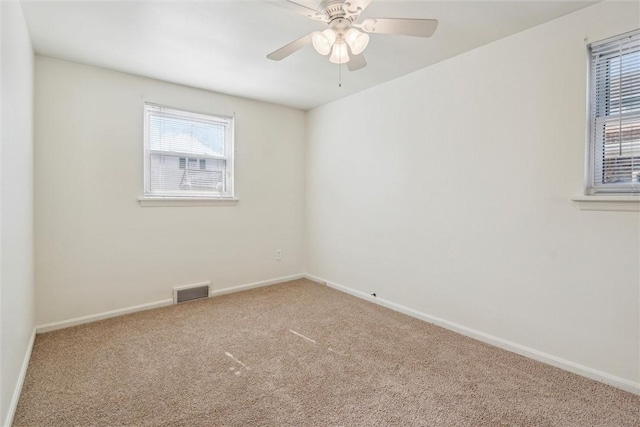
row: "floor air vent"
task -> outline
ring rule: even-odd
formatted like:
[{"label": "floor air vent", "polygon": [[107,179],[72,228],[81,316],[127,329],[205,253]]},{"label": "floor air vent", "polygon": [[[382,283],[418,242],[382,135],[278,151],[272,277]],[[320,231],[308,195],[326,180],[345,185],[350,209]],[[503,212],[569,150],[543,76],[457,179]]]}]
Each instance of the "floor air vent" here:
[{"label": "floor air vent", "polygon": [[206,283],[176,287],[174,289],[174,304],[210,297],[210,282]]}]

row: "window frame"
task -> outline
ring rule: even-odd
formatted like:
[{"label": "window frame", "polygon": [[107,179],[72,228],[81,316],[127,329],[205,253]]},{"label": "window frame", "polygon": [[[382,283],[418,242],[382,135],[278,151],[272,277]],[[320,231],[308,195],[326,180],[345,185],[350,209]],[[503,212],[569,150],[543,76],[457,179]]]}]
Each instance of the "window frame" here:
[{"label": "window frame", "polygon": [[[593,54],[593,48],[608,44],[615,43],[627,38],[636,37],[640,35],[640,28],[632,31],[615,36],[596,42],[590,43],[587,50],[588,70],[587,77],[588,89],[587,118],[588,122],[587,129],[587,149],[586,186],[586,194],[590,196],[630,196],[634,197],[640,195],[640,182],[634,183],[633,181],[621,183],[603,183],[596,176],[596,169],[597,156],[602,156],[602,153],[605,149],[604,144],[596,153],[596,147],[603,144],[596,142],[598,130],[595,104],[597,103],[596,94],[597,79]],[[606,85],[607,92],[611,90],[610,85]],[[602,171],[604,172],[604,166],[601,166]],[[604,158],[600,162],[605,163]]]},{"label": "window frame", "polygon": [[[200,112],[182,108],[168,106],[150,102],[143,102],[143,109],[143,197],[138,198],[142,206],[144,201],[164,200],[175,201],[216,201],[225,200],[238,201],[235,197],[235,116],[230,116]],[[172,116],[179,119],[200,119],[206,122],[222,124],[225,128],[224,154],[220,155],[204,155],[193,153],[150,149],[150,119],[154,109],[164,116]],[[185,171],[189,168],[188,164],[190,160],[196,159],[196,165],[194,170],[199,171],[202,159],[209,160],[224,160],[226,167],[226,191],[219,192],[213,191],[189,190],[151,190],[151,159],[152,155],[166,155],[178,158],[178,166],[181,158],[185,158]],[[171,202],[170,206],[177,205]],[[196,203],[191,205],[201,205]]]}]

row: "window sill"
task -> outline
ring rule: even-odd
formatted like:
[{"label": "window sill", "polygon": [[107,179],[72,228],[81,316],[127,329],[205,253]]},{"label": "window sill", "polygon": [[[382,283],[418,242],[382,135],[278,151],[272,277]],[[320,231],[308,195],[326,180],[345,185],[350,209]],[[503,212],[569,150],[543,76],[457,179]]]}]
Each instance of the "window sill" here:
[{"label": "window sill", "polygon": [[139,197],[138,201],[141,207],[157,207],[202,206],[233,206],[238,204],[239,200],[238,198],[206,198],[184,197]]},{"label": "window sill", "polygon": [[576,196],[571,199],[578,204],[580,210],[589,211],[615,211],[636,212],[640,212],[640,195],[599,195],[595,196]]}]

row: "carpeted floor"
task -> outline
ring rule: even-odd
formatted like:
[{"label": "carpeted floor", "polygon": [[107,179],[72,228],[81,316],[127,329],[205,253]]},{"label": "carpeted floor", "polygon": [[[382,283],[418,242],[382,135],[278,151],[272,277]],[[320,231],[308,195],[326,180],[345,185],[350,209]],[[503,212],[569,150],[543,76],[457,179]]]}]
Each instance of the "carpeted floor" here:
[{"label": "carpeted floor", "polygon": [[640,426],[640,397],[493,347],[306,280],[300,280],[249,291],[148,311],[38,335],[15,419],[14,426],[487,426]]}]

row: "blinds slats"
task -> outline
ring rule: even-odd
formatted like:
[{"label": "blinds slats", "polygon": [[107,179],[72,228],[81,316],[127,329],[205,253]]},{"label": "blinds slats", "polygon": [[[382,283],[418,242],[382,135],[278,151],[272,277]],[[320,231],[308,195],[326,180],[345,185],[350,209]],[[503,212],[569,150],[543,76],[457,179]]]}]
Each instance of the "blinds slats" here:
[{"label": "blinds slats", "polygon": [[614,39],[610,39],[605,42],[591,45],[591,148],[592,171],[591,188],[592,192],[606,191],[612,189],[618,192],[640,192],[640,30]]}]

